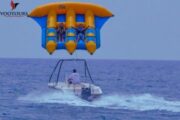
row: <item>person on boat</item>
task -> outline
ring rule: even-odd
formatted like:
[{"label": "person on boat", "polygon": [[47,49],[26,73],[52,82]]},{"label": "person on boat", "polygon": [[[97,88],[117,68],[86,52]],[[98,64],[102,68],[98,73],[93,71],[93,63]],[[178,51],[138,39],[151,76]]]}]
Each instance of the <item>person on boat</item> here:
[{"label": "person on boat", "polygon": [[79,72],[78,74],[76,69],[73,69],[73,72],[69,75],[68,79],[68,83],[71,84],[80,84],[81,83],[80,78]]},{"label": "person on boat", "polygon": [[88,28],[89,27],[85,27],[83,24],[79,24],[77,28],[75,28],[77,33],[77,43],[79,40],[83,40],[84,42],[85,38],[85,33]]},{"label": "person on boat", "polygon": [[59,39],[62,43],[64,41],[66,30],[65,25],[62,23],[60,23],[58,27],[57,32],[58,36],[57,34],[58,38],[58,41]]}]

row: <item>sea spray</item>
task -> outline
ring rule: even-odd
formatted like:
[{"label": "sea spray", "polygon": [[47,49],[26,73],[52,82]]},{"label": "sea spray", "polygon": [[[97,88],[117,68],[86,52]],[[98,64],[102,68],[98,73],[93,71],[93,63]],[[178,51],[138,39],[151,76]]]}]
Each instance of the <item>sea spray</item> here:
[{"label": "sea spray", "polygon": [[162,110],[174,112],[180,112],[180,101],[169,101],[165,99],[162,97],[155,96],[150,94],[128,95],[120,95],[116,94],[112,95],[104,95],[100,98],[91,102],[86,101],[76,96],[71,92],[53,91],[49,91],[51,92],[43,93],[31,93],[25,96],[19,97],[18,100],[36,103],[45,103],[54,104],[52,103],[66,104],[72,106],[77,106],[96,107],[101,107],[109,109],[122,109],[137,110],[141,111],[156,110]]}]

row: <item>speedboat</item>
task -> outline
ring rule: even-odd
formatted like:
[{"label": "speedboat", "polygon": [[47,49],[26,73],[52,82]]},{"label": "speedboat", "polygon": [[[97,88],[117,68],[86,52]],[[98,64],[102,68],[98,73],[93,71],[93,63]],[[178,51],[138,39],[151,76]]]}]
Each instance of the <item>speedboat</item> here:
[{"label": "speedboat", "polygon": [[59,82],[57,83],[50,83],[47,85],[51,88],[58,89],[56,90],[61,90],[63,92],[69,91],[74,93],[77,96],[83,99],[88,101],[92,101],[100,97],[102,94],[103,93],[100,87],[93,84],[87,83],[74,84],[70,84],[67,82]]},{"label": "speedboat", "polygon": [[[49,86],[51,88],[63,91],[70,91],[74,93],[77,96],[83,99],[88,101],[92,101],[96,99],[102,95],[103,94],[102,90],[99,86],[95,85],[88,68],[86,60],[82,59],[63,59],[58,61],[49,79],[48,87]],[[78,61],[82,63],[83,61],[84,69],[84,78],[81,83],[77,84],[69,84],[67,78],[64,78],[63,77],[64,81],[60,81],[61,71],[64,62],[68,62],[66,61],[73,61],[78,62]],[[54,81],[53,77],[53,75],[56,79]],[[87,81],[89,78],[90,82]],[[57,74],[55,74],[56,72],[57,70]]]}]

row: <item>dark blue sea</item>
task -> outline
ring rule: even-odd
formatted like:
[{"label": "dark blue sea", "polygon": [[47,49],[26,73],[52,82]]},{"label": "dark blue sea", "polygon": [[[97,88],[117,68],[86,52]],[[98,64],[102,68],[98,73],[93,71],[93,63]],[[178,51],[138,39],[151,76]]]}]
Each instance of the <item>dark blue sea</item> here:
[{"label": "dark blue sea", "polygon": [[[180,120],[180,61],[152,61],[130,60],[88,60],[89,69],[93,79],[97,85],[101,86],[104,93],[100,98],[92,102],[89,102],[82,100],[71,93],[65,93],[61,91],[50,89],[47,85],[49,77],[55,65],[58,60],[56,59],[0,59],[0,120]],[[64,73],[61,74],[61,79],[74,68],[76,68],[83,78],[83,64],[74,62],[64,64],[63,69]]]}]

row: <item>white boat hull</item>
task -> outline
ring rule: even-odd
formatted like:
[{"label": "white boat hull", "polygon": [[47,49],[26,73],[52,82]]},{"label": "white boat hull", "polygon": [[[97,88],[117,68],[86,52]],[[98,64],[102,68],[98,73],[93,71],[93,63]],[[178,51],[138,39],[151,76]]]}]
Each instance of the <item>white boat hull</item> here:
[{"label": "white boat hull", "polygon": [[102,91],[100,87],[93,84],[86,83],[74,84],[76,85],[65,83],[67,82],[60,82],[56,83],[49,83],[48,86],[52,88],[64,91],[70,91],[74,92],[74,94],[80,97],[89,101],[91,101],[98,97],[102,95],[103,92]]}]

